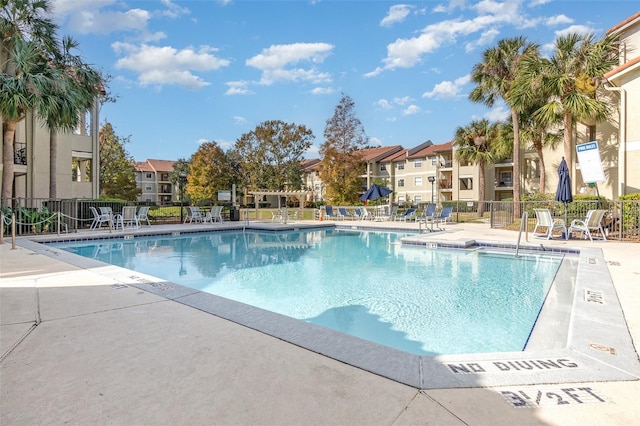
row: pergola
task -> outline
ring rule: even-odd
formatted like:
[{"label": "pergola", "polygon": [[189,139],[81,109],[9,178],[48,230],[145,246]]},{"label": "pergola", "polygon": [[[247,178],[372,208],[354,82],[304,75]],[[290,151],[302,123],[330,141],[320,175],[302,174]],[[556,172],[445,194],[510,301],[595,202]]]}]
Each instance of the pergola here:
[{"label": "pergola", "polygon": [[256,218],[260,217],[259,214],[259,202],[258,200],[264,196],[278,196],[278,209],[282,208],[280,201],[281,202],[282,197],[288,197],[297,198],[299,202],[299,213],[298,217],[302,218],[305,199],[311,194],[311,191],[301,190],[278,191],[260,190],[257,191],[249,191],[249,195],[250,194],[254,196],[254,201],[256,213]]}]

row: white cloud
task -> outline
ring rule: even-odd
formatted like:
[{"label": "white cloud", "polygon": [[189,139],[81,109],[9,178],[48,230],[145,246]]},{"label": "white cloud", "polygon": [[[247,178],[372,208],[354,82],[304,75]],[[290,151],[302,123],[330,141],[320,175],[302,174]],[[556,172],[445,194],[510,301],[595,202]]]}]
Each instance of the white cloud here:
[{"label": "white cloud", "polygon": [[558,15],[547,18],[545,22],[545,25],[550,26],[559,25],[570,24],[574,22],[575,21],[571,18],[570,18],[563,14],[559,15]]},{"label": "white cloud", "polygon": [[189,48],[178,50],[169,46],[153,46],[145,44],[138,45],[127,43],[115,42],[111,45],[115,53],[125,55],[115,63],[115,69],[127,69],[138,74],[138,84],[143,86],[154,85],[160,86],[167,85],[177,85],[192,89],[197,89],[210,84],[192,73],[194,71],[211,71],[230,65],[228,60],[219,58],[212,54],[218,50],[209,46],[202,46],[197,49]]},{"label": "white cloud", "polygon": [[247,119],[245,117],[239,116],[233,116],[234,124],[243,124],[247,123]]},{"label": "white cloud", "polygon": [[562,30],[555,31],[556,36],[565,36],[571,33],[574,33],[583,34],[583,35],[595,32],[596,31],[592,28],[584,25],[572,25]]},{"label": "white cloud", "polygon": [[402,111],[403,116],[404,115],[413,115],[418,113],[421,111],[420,107],[417,106],[413,104],[412,104]]},{"label": "white cloud", "polygon": [[406,96],[402,97],[395,97],[393,98],[393,102],[398,105],[403,105],[407,103],[412,101],[412,100],[409,96]]},{"label": "white cloud", "polygon": [[225,95],[238,95],[251,94],[255,93],[248,88],[249,82],[245,81],[232,81],[225,83],[228,87],[227,92],[226,90]]},{"label": "white cloud", "polygon": [[475,120],[483,118],[493,122],[498,121],[504,121],[510,119],[511,114],[509,110],[503,102],[499,105],[495,106],[480,117],[474,115],[471,119]]},{"label": "white cloud", "polygon": [[[326,83],[332,81],[330,74],[320,72],[315,69],[315,64],[320,64],[331,54],[334,46],[326,43],[296,43],[285,45],[273,45],[268,48],[263,49],[261,53],[251,58],[247,59],[246,65],[256,68],[262,71],[260,83],[266,85],[270,85],[279,81],[309,81],[315,83]],[[311,63],[311,67],[307,69],[294,67],[300,63]]]},{"label": "white cloud", "polygon": [[437,6],[433,9],[434,12],[443,13],[451,12],[457,9],[464,9],[465,7],[465,0],[450,0],[449,4],[445,6],[445,5],[441,4]]},{"label": "white cloud", "polygon": [[553,0],[531,0],[530,4],[529,5],[530,7],[534,7],[546,4],[552,1]]},{"label": "white cloud", "polygon": [[460,96],[460,92],[462,88],[465,84],[469,83],[471,79],[470,75],[466,75],[459,78],[452,82],[450,81],[443,81],[439,83],[434,86],[433,90],[425,93],[421,96],[425,98],[446,99],[454,99]]},{"label": "white cloud", "polygon": [[385,27],[389,27],[396,23],[403,22],[405,18],[409,15],[413,6],[404,4],[398,4],[390,7],[388,12],[386,16],[380,21],[380,26]]},{"label": "white cloud", "polygon": [[421,62],[422,56],[433,52],[447,44],[454,43],[459,36],[468,36],[475,33],[488,31],[487,36],[493,36],[492,28],[496,28],[501,25],[510,24],[516,26],[525,26],[530,24],[521,14],[519,10],[520,2],[506,2],[500,3],[490,0],[484,0],[473,6],[479,15],[474,18],[463,20],[459,19],[445,20],[429,25],[422,30],[420,35],[410,38],[400,38],[387,46],[387,56],[383,61],[383,65],[366,74],[365,77],[373,77],[386,70],[392,70],[398,68],[410,68]]},{"label": "white cloud", "polygon": [[392,104],[387,100],[385,99],[379,99],[379,100],[374,103],[374,104],[383,109],[388,110],[393,108]]},{"label": "white cloud", "polygon": [[312,89],[310,93],[312,94],[321,95],[326,94],[330,94],[334,93],[334,89],[329,87],[317,87],[313,89]]},{"label": "white cloud", "polygon": [[487,45],[491,44],[500,33],[497,29],[492,28],[482,33],[480,38],[472,42],[466,44],[465,47],[466,52],[470,52],[478,47]]}]

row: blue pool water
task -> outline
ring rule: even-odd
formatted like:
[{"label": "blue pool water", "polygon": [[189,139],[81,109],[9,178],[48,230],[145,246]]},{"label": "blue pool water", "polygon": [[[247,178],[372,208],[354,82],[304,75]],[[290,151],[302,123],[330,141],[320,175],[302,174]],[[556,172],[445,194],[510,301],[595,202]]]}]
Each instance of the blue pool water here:
[{"label": "blue pool water", "polygon": [[559,255],[537,254],[518,256],[480,250],[430,249],[399,244],[404,234],[367,231],[324,229],[278,233],[250,231],[244,232],[221,232],[175,236],[140,237],[130,240],[104,240],[54,244],[59,248],[82,255],[329,328],[412,353],[423,355],[512,351],[523,350],[562,259]]}]

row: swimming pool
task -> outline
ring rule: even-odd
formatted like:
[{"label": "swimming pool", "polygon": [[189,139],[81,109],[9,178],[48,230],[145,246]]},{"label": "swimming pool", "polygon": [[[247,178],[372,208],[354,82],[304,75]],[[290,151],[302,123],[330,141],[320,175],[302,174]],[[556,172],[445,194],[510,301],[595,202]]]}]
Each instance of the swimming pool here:
[{"label": "swimming pool", "polygon": [[430,249],[400,245],[400,239],[407,234],[356,230],[323,229],[285,232],[232,231],[183,235],[54,244],[58,248],[163,279],[335,330],[414,354],[423,355],[521,351],[525,346],[562,259],[562,255],[542,253],[515,256],[488,250]]}]

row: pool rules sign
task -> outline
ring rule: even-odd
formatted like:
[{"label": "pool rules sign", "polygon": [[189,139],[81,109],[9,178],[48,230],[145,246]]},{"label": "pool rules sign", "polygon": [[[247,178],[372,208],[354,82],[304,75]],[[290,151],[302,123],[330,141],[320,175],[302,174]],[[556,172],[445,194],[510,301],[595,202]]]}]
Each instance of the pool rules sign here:
[{"label": "pool rules sign", "polygon": [[606,181],[605,180],[597,141],[593,141],[586,143],[577,145],[576,147],[578,160],[583,180],[586,183],[593,183]]}]

